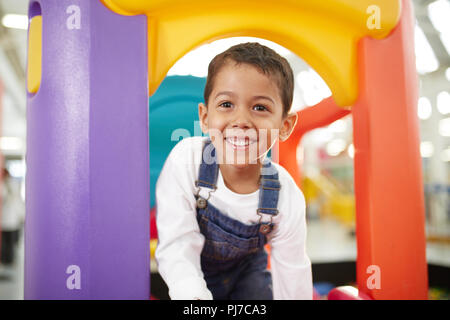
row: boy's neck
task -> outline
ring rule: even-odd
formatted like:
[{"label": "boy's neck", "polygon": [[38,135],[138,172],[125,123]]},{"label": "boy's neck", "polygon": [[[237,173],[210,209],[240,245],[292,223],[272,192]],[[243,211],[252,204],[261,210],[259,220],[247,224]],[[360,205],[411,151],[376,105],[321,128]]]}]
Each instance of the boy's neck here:
[{"label": "boy's neck", "polygon": [[230,164],[220,164],[219,166],[225,185],[232,191],[239,194],[247,194],[255,192],[259,189],[259,182],[262,164],[258,160],[258,163],[254,164],[250,164],[246,166],[242,167],[235,166]]}]

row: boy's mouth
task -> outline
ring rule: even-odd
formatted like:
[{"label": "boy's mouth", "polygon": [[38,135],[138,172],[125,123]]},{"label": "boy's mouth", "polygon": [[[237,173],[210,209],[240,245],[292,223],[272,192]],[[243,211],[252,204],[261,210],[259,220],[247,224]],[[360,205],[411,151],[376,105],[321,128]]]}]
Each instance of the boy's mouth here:
[{"label": "boy's mouth", "polygon": [[251,138],[247,136],[243,137],[231,136],[225,138],[226,142],[235,150],[244,150],[248,149],[250,145],[257,142],[257,140],[255,139],[249,139]]}]

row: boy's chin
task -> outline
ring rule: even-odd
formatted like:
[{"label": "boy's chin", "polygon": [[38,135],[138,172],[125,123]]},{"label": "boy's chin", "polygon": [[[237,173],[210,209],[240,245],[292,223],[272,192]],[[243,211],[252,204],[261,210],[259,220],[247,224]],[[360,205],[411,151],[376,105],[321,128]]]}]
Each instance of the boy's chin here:
[{"label": "boy's chin", "polygon": [[224,163],[227,165],[233,166],[234,168],[239,169],[244,169],[249,167],[250,166],[259,164],[259,161],[256,159],[252,160],[246,159],[239,159],[239,158],[232,161],[225,161]]},{"label": "boy's chin", "polygon": [[239,169],[240,170],[248,168],[251,164],[249,163],[230,163],[232,164],[228,164],[231,166],[235,168],[235,169]]}]

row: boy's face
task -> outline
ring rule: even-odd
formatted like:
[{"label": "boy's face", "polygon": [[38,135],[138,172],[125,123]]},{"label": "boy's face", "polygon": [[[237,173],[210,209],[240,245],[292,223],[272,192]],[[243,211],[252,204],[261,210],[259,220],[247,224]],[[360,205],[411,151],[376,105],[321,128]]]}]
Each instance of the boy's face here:
[{"label": "boy's face", "polygon": [[283,117],[283,106],[278,86],[274,80],[251,65],[243,63],[238,65],[231,60],[221,68],[214,78],[214,85],[207,107],[202,103],[199,104],[199,116],[203,132],[209,134],[216,150],[219,163],[231,164],[235,166],[244,167],[250,164],[256,164],[271,148],[278,138],[286,140],[295,125],[297,117],[293,114]]}]

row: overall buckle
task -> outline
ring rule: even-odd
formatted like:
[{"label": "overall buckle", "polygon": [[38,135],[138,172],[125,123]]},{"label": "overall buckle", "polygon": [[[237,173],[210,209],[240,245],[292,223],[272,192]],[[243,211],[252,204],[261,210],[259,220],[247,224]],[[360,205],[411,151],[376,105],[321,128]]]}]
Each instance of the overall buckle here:
[{"label": "overall buckle", "polygon": [[[277,214],[279,213],[278,209],[274,208],[258,208],[257,210],[257,214],[260,216],[259,221],[258,223],[261,224],[259,230],[259,232],[263,234],[264,235],[266,235],[272,231],[273,229],[274,224],[273,223],[273,216],[279,215]],[[262,222],[262,214],[268,214],[259,211],[263,209],[268,210],[273,210],[277,213],[273,214],[269,214],[270,216],[270,221],[269,223],[265,222]]]},{"label": "overall buckle", "polygon": [[199,194],[201,189],[202,188],[198,186],[198,181],[196,181],[195,184],[197,187],[197,191],[195,195],[196,201],[196,207],[199,209],[205,209],[207,206],[207,199],[208,201],[210,197],[212,192],[214,192],[217,188],[216,186],[212,185],[213,189],[208,192],[208,196],[206,199],[202,197]]}]

